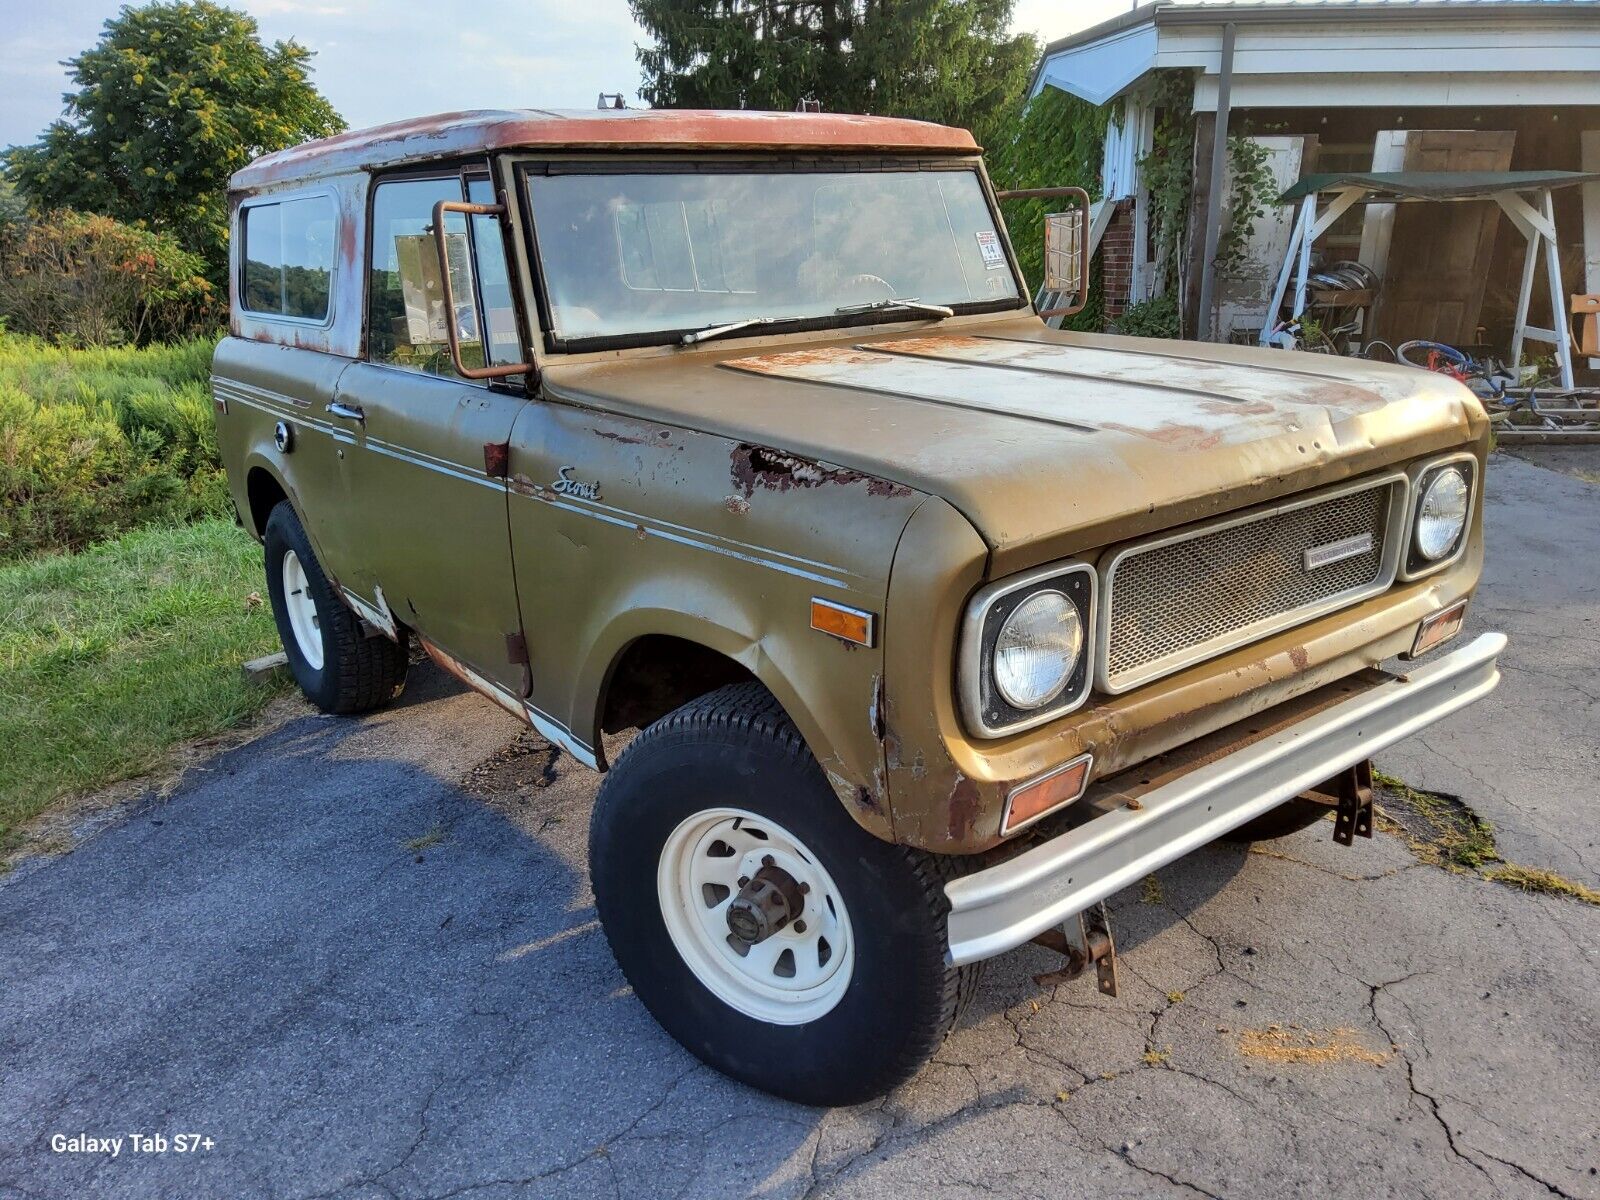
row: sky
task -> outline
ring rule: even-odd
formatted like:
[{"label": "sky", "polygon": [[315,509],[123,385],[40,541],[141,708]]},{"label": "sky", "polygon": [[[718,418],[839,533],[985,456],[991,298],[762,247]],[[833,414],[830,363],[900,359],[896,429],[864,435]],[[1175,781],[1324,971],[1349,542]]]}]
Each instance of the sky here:
[{"label": "sky", "polygon": [[[314,82],[353,128],[449,110],[500,107],[593,107],[600,92],[621,92],[636,106],[639,72],[633,49],[646,39],[633,20],[625,0],[227,0],[257,18],[264,40],[295,40],[316,52]],[[121,8],[119,0],[6,0],[0,43],[0,147],[31,142],[61,111],[61,95],[69,85],[61,62],[96,42],[104,22]],[[1132,0],[1017,0],[1014,26],[1048,41],[1129,10]]]}]

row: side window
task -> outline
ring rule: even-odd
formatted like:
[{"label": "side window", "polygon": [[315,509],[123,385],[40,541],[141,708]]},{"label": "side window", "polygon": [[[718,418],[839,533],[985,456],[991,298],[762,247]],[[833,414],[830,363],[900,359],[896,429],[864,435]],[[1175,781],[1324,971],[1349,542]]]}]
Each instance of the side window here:
[{"label": "side window", "polygon": [[[463,214],[447,214],[446,239],[454,313],[447,313],[432,220],[436,202],[463,199],[462,179],[453,176],[439,179],[401,180],[379,183],[374,192],[368,310],[368,357],[373,361],[441,375],[453,375],[445,321],[454,320],[464,363],[470,366],[520,361],[521,353],[512,291],[500,227],[493,218],[473,218],[470,233]],[[472,201],[487,203],[493,198],[487,181],[473,181],[468,190]]]},{"label": "side window", "polygon": [[332,274],[337,237],[335,208],[330,196],[313,196],[247,206],[241,213],[242,260],[241,303],[245,310],[267,316],[323,321],[328,318]]}]

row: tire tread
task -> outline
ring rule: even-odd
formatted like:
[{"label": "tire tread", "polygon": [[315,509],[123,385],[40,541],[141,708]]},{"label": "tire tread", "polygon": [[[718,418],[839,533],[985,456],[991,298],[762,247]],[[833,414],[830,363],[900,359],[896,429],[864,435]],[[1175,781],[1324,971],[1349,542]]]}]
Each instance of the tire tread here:
[{"label": "tire tread", "polygon": [[[937,920],[927,927],[920,946],[908,947],[914,962],[936,965],[940,977],[931,980],[940,998],[936,1008],[916,1015],[896,1058],[885,1063],[875,1079],[865,1083],[864,1094],[879,1095],[911,1079],[938,1048],[972,1000],[982,975],[982,962],[952,967],[946,960],[945,920],[949,911],[944,885],[964,872],[962,859],[931,854],[907,846],[882,843],[885,852],[900,857]],[[684,704],[640,733],[620,755],[612,771],[619,772],[630,757],[659,742],[701,737],[707,732],[720,731],[767,741],[795,763],[816,763],[805,740],[774,695],[760,682],[746,682],[720,687]],[[591,853],[604,854],[605,840],[591,834]]]}]

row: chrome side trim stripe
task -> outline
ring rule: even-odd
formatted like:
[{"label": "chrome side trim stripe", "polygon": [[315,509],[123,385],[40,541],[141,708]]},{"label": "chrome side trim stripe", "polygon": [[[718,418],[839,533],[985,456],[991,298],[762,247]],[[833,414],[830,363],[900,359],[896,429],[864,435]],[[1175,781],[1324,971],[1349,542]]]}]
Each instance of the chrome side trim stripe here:
[{"label": "chrome side trim stripe", "polygon": [[[783,554],[649,516],[597,502],[575,502],[547,492],[540,497],[523,497],[630,530],[644,529],[648,534],[835,588],[849,590],[860,578],[833,564]],[[240,392],[232,382],[213,379],[213,391],[229,400],[328,434],[343,443],[356,445],[412,465],[494,490],[522,496],[503,481],[464,465],[426,455],[369,436],[358,440],[345,428],[309,415],[307,409],[289,406],[290,398],[271,392],[276,404]]]},{"label": "chrome side trim stripe", "polygon": [[424,637],[418,638],[429,655],[439,665],[472,688],[493,701],[512,715],[527,722],[540,734],[592,770],[599,770],[598,759],[593,749],[583,742],[553,717],[486,678]]},{"label": "chrome side trim stripe", "polygon": [[[997,865],[947,883],[949,962],[958,965],[987,958],[1020,945],[1155,870],[1488,694],[1500,681],[1496,658],[1506,645],[1505,635],[1493,631],[1450,653],[1314,713],[1293,724],[1140,794],[1138,809],[1119,807]],[[1116,777],[1092,789],[1077,805],[1090,804],[1101,787],[1114,792]]]}]

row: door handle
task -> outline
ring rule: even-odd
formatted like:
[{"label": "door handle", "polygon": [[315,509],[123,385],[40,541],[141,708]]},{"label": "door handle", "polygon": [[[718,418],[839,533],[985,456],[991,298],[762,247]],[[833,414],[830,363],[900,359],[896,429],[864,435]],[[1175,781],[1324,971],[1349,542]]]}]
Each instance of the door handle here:
[{"label": "door handle", "polygon": [[326,412],[337,418],[364,423],[365,418],[364,411],[360,406],[350,405],[336,401],[326,405]]}]

